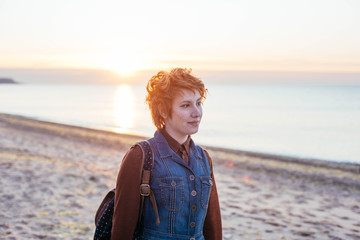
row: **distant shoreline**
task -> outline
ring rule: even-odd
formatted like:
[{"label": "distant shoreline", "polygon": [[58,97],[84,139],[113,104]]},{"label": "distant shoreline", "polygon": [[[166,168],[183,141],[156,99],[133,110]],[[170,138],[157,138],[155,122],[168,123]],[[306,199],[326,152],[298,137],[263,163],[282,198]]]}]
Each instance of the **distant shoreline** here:
[{"label": "distant shoreline", "polygon": [[10,78],[0,78],[0,84],[17,84],[19,83]]}]

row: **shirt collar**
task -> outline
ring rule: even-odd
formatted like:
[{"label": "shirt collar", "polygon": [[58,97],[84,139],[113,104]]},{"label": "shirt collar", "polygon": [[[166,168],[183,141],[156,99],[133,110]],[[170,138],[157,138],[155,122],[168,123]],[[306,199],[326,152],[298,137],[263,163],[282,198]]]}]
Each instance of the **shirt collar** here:
[{"label": "shirt collar", "polygon": [[178,143],[174,138],[169,135],[165,129],[166,128],[163,128],[159,130],[163,135],[168,143],[170,147],[175,153],[182,152],[185,150],[185,151],[189,156],[190,148],[190,143],[191,139],[190,134],[188,137],[186,141],[182,144]]}]

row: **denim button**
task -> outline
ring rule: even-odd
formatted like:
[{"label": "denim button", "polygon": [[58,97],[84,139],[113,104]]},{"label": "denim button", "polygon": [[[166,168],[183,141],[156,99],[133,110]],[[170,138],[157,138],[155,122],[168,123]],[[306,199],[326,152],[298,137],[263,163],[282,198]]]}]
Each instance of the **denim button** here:
[{"label": "denim button", "polygon": [[173,187],[177,185],[176,184],[175,181],[172,181],[171,183],[171,187],[172,185]]},{"label": "denim button", "polygon": [[190,225],[191,228],[194,228],[196,224],[194,223],[196,222],[191,222]]},{"label": "denim button", "polygon": [[190,175],[190,177],[189,177],[191,181],[195,180],[195,176],[194,175]]},{"label": "denim button", "polygon": [[195,206],[194,204],[191,208],[192,211],[195,211],[197,208],[196,204]]},{"label": "denim button", "polygon": [[197,194],[197,193],[194,189],[191,193],[192,196],[196,196]]}]

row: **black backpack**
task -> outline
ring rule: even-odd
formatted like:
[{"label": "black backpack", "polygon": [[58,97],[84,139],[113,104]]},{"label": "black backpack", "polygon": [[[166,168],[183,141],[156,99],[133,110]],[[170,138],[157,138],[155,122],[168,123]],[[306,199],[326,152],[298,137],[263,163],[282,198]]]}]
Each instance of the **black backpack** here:
[{"label": "black backpack", "polygon": [[[153,193],[150,188],[150,177],[153,166],[154,159],[154,155],[151,144],[147,141],[143,141],[136,144],[141,148],[143,154],[142,165],[142,182],[140,186],[140,191],[141,203],[139,213],[138,222],[134,236],[137,235],[140,230],[141,219],[144,200],[145,197],[150,197],[151,202],[153,206],[155,213],[157,226],[160,222],[157,209],[155,197]],[[113,216],[114,209],[115,189],[109,191],[103,200],[98,209],[95,218],[95,225],[96,227],[94,236],[94,240],[100,240],[111,239],[112,220]]]}]

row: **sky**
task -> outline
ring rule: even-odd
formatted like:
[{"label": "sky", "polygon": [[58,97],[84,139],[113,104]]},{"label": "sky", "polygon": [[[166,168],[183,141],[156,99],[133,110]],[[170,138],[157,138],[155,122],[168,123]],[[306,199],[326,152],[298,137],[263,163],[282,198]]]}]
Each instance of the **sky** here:
[{"label": "sky", "polygon": [[360,84],[360,0],[354,0],[213,0],[151,0],[128,1],[110,0],[31,0],[0,0],[0,77],[14,77],[29,81],[77,81],[95,81],[112,82],[135,81],[144,76],[154,75],[158,70],[168,70],[174,67],[183,67],[192,68],[194,72],[215,81],[274,82],[308,82],[312,81],[351,84]]}]

